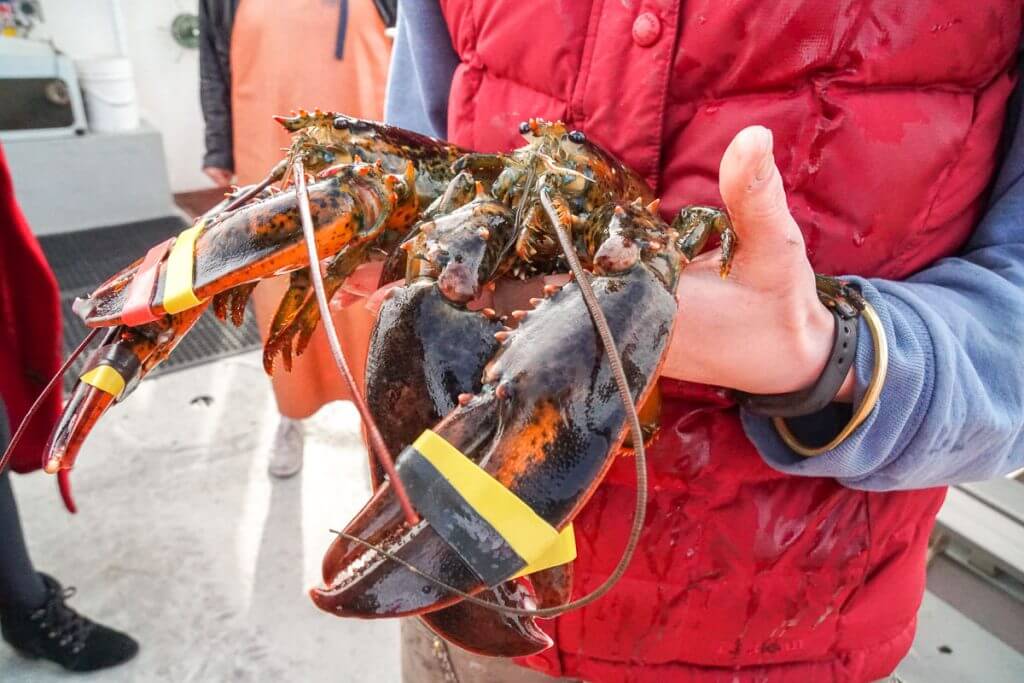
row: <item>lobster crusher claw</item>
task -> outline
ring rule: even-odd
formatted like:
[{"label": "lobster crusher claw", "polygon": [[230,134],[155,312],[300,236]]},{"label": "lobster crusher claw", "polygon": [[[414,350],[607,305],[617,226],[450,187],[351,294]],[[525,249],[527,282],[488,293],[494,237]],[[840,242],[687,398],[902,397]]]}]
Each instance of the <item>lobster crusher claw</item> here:
[{"label": "lobster crusher claw", "polygon": [[415,442],[401,453],[396,464],[396,470],[417,510],[483,582],[492,587],[505,581],[573,561],[576,557],[575,537],[571,523],[559,532],[535,512],[530,506],[441,436],[427,429]]}]

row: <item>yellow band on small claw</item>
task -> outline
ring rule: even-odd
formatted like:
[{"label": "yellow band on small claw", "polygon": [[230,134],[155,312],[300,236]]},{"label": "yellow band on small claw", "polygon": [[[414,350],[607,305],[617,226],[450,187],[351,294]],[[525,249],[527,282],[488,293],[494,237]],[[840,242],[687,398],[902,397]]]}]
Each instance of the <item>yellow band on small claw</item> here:
[{"label": "yellow band on small claw", "polygon": [[182,232],[176,239],[167,259],[163,306],[166,313],[175,314],[199,305],[201,302],[193,291],[194,277],[195,243],[206,222],[202,220],[194,226]]},{"label": "yellow band on small claw", "polygon": [[125,380],[113,367],[105,365],[100,365],[85,373],[80,377],[80,381],[96,388],[116,398],[120,396],[125,387]]}]

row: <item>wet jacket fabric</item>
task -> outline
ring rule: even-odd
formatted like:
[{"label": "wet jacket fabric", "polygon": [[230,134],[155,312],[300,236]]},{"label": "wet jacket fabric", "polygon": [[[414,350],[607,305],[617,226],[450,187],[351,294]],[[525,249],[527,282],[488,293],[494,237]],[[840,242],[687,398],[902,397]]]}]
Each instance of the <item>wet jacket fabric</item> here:
[{"label": "wet jacket fabric", "polygon": [[[896,4],[883,2],[559,3],[542,11],[532,3],[452,0],[440,3],[447,31],[424,36],[439,16],[433,3],[402,4],[395,58],[412,64],[392,73],[388,119],[483,151],[518,146],[517,123],[530,115],[564,119],[641,171],[662,198],[666,217],[688,203],[719,203],[716,170],[727,143],[742,126],[759,123],[774,129],[778,163],[816,271],[854,274],[883,319],[894,357],[880,407],[844,448],[807,462],[788,459],[763,424],[747,415],[746,431],[725,391],[662,379],[666,402],[661,432],[651,451],[652,495],[642,547],[623,582],[604,600],[548,624],[557,646],[527,664],[549,673],[597,681],[646,680],[872,680],[888,674],[909,648],[924,583],[924,554],[943,489],[874,492],[868,489],[906,489],[1004,471],[1020,436],[1021,368],[1019,345],[1006,343],[1024,332],[1021,149],[1012,152],[987,219],[978,225],[994,170],[1021,28],[1018,3],[975,2]],[[634,493],[632,463],[622,460],[577,520],[577,596],[595,587],[614,566],[626,536]],[[862,395],[873,352],[869,343],[858,349],[858,395]],[[450,88],[421,80],[435,58],[434,72],[454,65]],[[977,436],[992,457],[972,447]]]}]

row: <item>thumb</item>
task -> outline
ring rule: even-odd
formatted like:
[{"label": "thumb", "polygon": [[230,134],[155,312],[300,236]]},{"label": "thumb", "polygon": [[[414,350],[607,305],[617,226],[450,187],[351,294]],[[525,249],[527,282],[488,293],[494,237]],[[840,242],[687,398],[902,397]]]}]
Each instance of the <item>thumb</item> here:
[{"label": "thumb", "polygon": [[767,264],[773,262],[776,271],[785,264],[787,252],[806,260],[802,235],[789,210],[781,176],[775,164],[773,152],[773,137],[770,130],[761,126],[751,126],[740,131],[725,150],[720,166],[720,191],[738,237],[743,262]]}]

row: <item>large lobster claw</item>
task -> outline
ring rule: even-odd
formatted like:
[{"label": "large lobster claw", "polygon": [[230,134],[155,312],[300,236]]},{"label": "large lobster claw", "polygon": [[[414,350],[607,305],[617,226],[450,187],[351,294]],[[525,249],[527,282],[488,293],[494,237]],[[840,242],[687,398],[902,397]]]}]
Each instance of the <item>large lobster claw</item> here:
[{"label": "large lobster claw", "polygon": [[[554,528],[562,529],[574,518],[596,488],[621,445],[624,434],[625,410],[620,401],[594,398],[614,396],[616,389],[609,365],[576,283],[571,283],[527,314],[485,371],[485,386],[477,396],[457,407],[432,430],[502,484]],[[427,578],[355,542],[339,536],[323,561],[325,585],[310,592],[316,605],[337,615],[369,618],[428,613],[453,604],[460,598]],[[677,303],[663,280],[642,262],[626,271],[593,278],[593,288],[623,360],[634,402],[644,399],[654,384],[672,328]],[[366,540],[457,590],[473,594],[487,587],[479,568],[469,566],[464,554],[444,539],[441,530],[425,520],[410,529],[404,522],[390,486],[385,484],[345,531]],[[405,449],[396,464],[400,477],[416,451]]]}]

